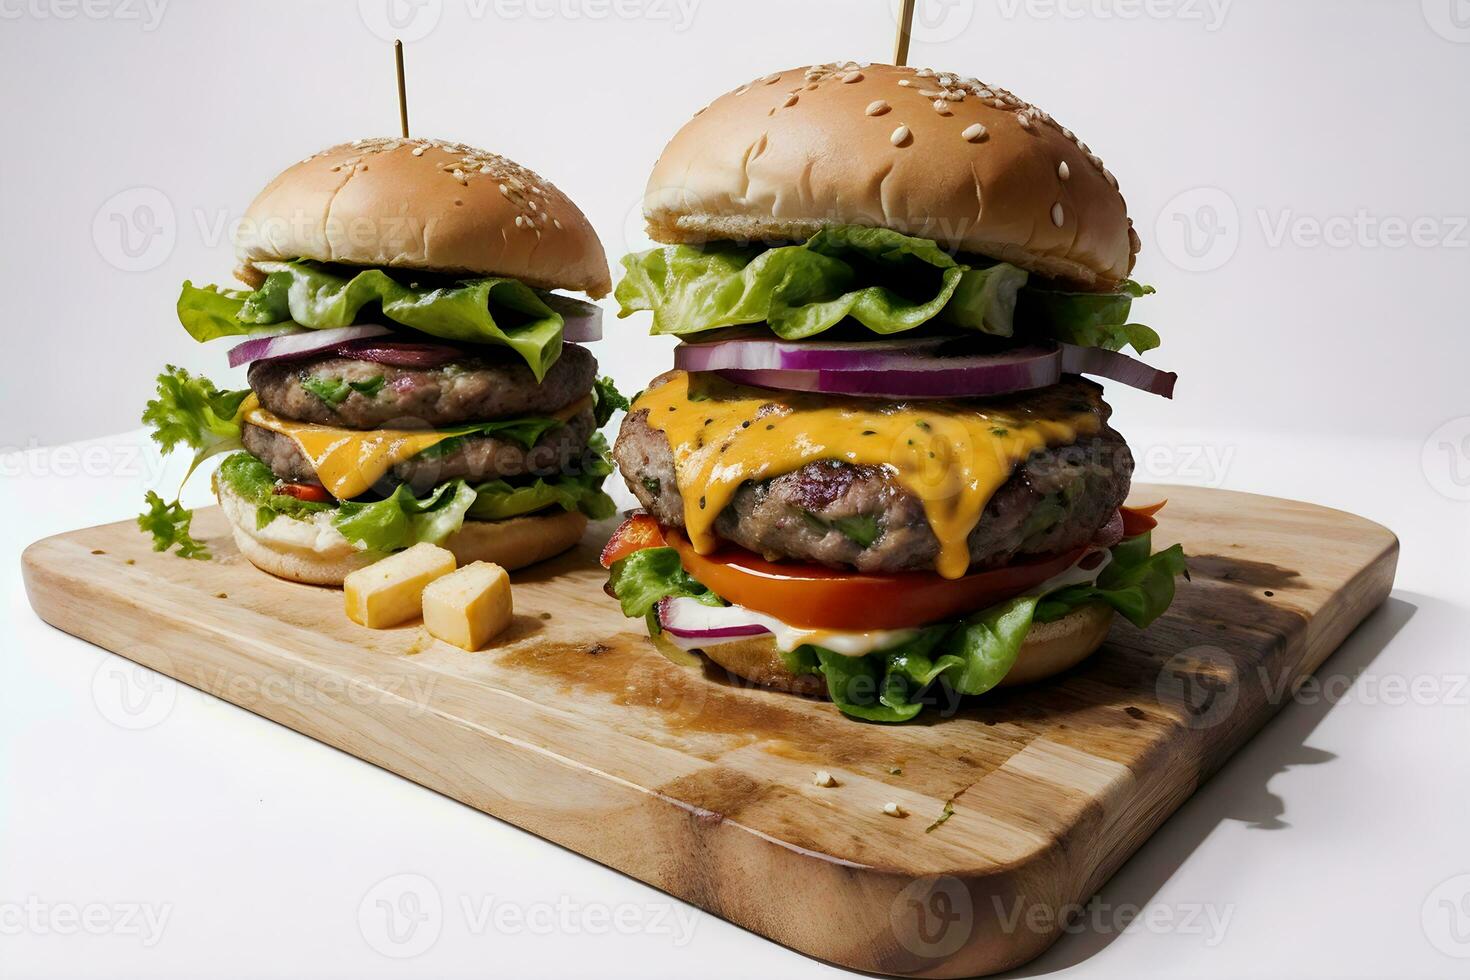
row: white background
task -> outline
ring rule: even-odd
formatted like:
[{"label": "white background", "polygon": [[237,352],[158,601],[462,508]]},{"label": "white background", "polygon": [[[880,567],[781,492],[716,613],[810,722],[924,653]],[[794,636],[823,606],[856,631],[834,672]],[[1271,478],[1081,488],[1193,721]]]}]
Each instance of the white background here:
[{"label": "white background", "polygon": [[[1135,447],[1142,479],[1242,488],[1336,505],[1390,525],[1405,541],[1395,598],[1323,670],[1351,686],[1335,703],[1294,701],[1110,881],[1101,898],[1179,915],[1202,903],[1233,917],[1219,944],[1189,931],[1094,929],[1066,940],[1026,972],[1095,975],[1457,976],[1470,959],[1470,843],[1469,705],[1460,691],[1470,621],[1470,401],[1466,395],[1470,113],[1470,7],[1461,0],[1061,0],[996,0],[978,5],[923,1],[911,60],[1005,84],[1075,129],[1118,174],[1145,246],[1136,275],[1161,291],[1134,308],[1165,340],[1149,359],[1182,375],[1174,403],[1114,390],[1115,422]],[[579,969],[618,975],[786,975],[827,969],[702,914],[688,943],[648,927],[623,935],[475,929],[460,902],[685,909],[634,882],[187,688],[163,688],[168,711],[140,732],[121,727],[95,692],[122,663],[35,622],[8,560],[1,566],[13,644],[0,655],[0,973],[22,975],[374,974],[558,975]],[[178,483],[132,436],[90,444],[91,457],[38,447],[132,429],[160,365],[177,362],[238,387],[218,348],[194,346],[172,316],[180,281],[226,282],[233,264],[227,224],[278,169],[329,143],[397,129],[385,0],[364,3],[0,0],[0,85],[5,107],[0,158],[0,320],[8,366],[0,386],[0,448],[30,451],[0,456],[0,550],[9,555],[37,536],[134,514],[143,487]],[[887,58],[893,23],[885,0],[530,0],[466,5],[401,4],[414,131],[502,151],[548,176],[583,206],[614,259],[647,243],[636,216],[643,179],[669,134],[709,98],[766,71],[822,60]],[[435,945],[407,961],[380,956],[357,913],[378,882],[403,872],[426,875],[446,908]],[[46,910],[141,903],[171,916],[157,944],[116,926],[95,937],[7,923],[32,898]],[[644,337],[645,322],[612,320],[596,354],[628,391],[662,368],[668,344]],[[1387,677],[1429,680],[1429,696],[1391,703],[1368,686]],[[1462,943],[1430,918],[1459,908]]]}]

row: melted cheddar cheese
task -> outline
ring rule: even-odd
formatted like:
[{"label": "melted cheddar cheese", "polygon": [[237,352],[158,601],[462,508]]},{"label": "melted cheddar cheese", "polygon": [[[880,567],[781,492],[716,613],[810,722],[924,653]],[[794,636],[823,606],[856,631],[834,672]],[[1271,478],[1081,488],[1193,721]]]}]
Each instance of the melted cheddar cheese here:
[{"label": "melted cheddar cheese", "polygon": [[1070,393],[1049,389],[1015,398],[988,402],[895,402],[779,392],[731,384],[713,375],[676,371],[660,386],[649,389],[634,401],[631,411],[648,410],[648,425],[664,433],[671,445],[688,537],[698,553],[709,554],[718,544],[712,526],[742,483],[779,477],[818,459],[886,467],[921,501],[929,524],[940,543],[937,571],[948,579],[962,577],[970,567],[968,539],[991,497],[1019,463],[1038,450],[1072,443],[1101,429],[1100,415]]},{"label": "melted cheddar cheese", "polygon": [[[246,422],[291,438],[311,463],[323,487],[337,499],[350,499],[366,492],[396,465],[448,439],[456,438],[457,432],[394,430],[390,429],[356,430],[284,419],[265,409],[252,392],[241,406],[242,417]],[[590,395],[548,415],[561,421],[567,421],[588,407],[592,401]]]}]

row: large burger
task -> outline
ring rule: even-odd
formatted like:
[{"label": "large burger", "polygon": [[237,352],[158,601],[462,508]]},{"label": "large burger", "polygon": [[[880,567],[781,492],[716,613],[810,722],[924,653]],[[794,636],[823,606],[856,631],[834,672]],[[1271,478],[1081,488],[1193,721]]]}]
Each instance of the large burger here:
[{"label": "large burger", "polygon": [[[185,329],[199,342],[233,336],[230,365],[248,365],[249,388],[230,392],[170,366],[144,416],[165,451],[186,444],[199,460],[226,451],[213,485],[240,552],[267,572],[302,582],[339,585],[347,573],[393,551],[426,541],[449,547],[461,562],[488,560],[512,569],[562,552],[580,539],[588,519],[610,516],[614,507],[600,486],[612,469],[599,428],[621,400],[581,342],[600,337],[599,308],[556,290],[602,295],[611,287],[602,245],[580,210],[549,182],[506,158],[465,145],[435,140],[385,138],[334,146],[287,168],[256,197],[234,235],[243,290],[185,285],[176,310]],[[208,550],[190,535],[190,513],[152,493],[140,524],[158,547],[201,558]]]},{"label": "large burger", "polygon": [[666,246],[626,257],[616,293],[623,315],[651,310],[654,333],[678,336],[674,367],[634,400],[614,447],[615,461],[641,506],[608,544],[609,589],[672,656],[702,654],[738,677],[788,691],[829,696],[850,717],[904,722],[929,705],[1065,671],[1099,648],[1116,614],[1144,627],[1167,608],[1184,561],[1179,547],[1151,552],[1152,515],[1123,507],[1134,464],[1093,375],[1170,396],[1174,380],[1129,355],[1158,345],[1154,331],[1129,319],[1131,301],[1149,291],[1128,279],[1140,246],[1115,179],[1085,144],[1044,112],[994,84],[925,69],[845,62],[770,73],[714,100],[675,135],[653,169],[643,207],[651,236]]}]

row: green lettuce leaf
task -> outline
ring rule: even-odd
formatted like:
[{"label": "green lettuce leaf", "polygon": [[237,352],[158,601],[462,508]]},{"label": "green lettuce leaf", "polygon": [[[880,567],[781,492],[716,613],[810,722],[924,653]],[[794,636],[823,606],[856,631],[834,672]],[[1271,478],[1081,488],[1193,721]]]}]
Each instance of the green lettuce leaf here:
[{"label": "green lettuce leaf", "polygon": [[475,500],[475,493],[462,479],[441,484],[423,497],[416,496],[408,485],[400,485],[387,499],[369,502],[350,501],[330,502],[305,501],[274,492],[279,482],[266,464],[248,453],[233,454],[221,463],[218,475],[238,496],[257,507],[257,522],[260,527],[281,515],[297,519],[309,519],[318,512],[332,512],[331,524],[349,540],[368,551],[385,552],[399,550],[421,542],[439,544],[462,527],[466,512]]},{"label": "green lettuce leaf", "polygon": [[606,425],[616,410],[626,410],[631,406],[629,400],[618,391],[612,378],[605,376],[596,380],[594,387],[594,407],[596,428],[601,428]]},{"label": "green lettuce leaf", "polygon": [[179,319],[196,340],[246,334],[285,322],[317,330],[352,325],[365,307],[394,322],[445,340],[507,346],[522,356],[539,382],[561,352],[563,320],[533,289],[514,279],[490,277],[463,280],[445,287],[403,281],[380,269],[365,269],[346,276],[309,262],[258,262],[255,267],[268,275],[263,286],[253,292],[197,288],[187,282],[178,302]]},{"label": "green lettuce leaf", "polygon": [[[916,717],[933,698],[924,693],[937,683],[959,695],[980,695],[994,688],[1011,671],[1033,622],[1050,622],[1087,603],[1105,602],[1141,628],[1161,615],[1173,599],[1175,575],[1188,575],[1180,545],[1151,554],[1151,535],[1145,533],[1120,542],[1112,548],[1113,559],[1094,585],[1071,586],[1043,596],[1018,596],[955,622],[916,629],[895,646],[860,657],[847,656],[813,645],[804,645],[782,655],[788,669],[797,674],[822,674],[831,700],[847,716],[873,722],[900,723]],[[687,574],[672,547],[640,550],[614,564],[610,584],[626,615],[648,617],[651,632],[659,627],[650,611],[664,596],[688,596],[716,606],[724,602]]]},{"label": "green lettuce leaf", "polygon": [[841,712],[847,716],[869,721],[895,723],[911,720],[924,708],[923,703],[913,699],[914,690],[901,674],[885,670],[885,660],[879,655],[856,657],[846,656],[815,646],[814,651],[827,684],[828,694]]},{"label": "green lettuce leaf", "polygon": [[237,336],[272,331],[271,325],[243,324],[236,318],[246,298],[252,294],[249,290],[228,289],[215,286],[197,287],[185,280],[176,307],[178,318],[187,331],[196,341],[204,342],[228,336]]},{"label": "green lettuce leaf", "polygon": [[1144,325],[1127,323],[1132,300],[1153,290],[1129,282],[1112,294],[1061,293],[1029,285],[1027,272],[1004,262],[966,265],[929,240],[882,228],[832,225],[802,244],[769,248],[725,243],[665,247],[623,257],[625,274],[615,290],[622,317],[641,310],[654,312],[653,333],[687,336],[721,328],[764,323],[780,338],[791,340],[815,336],[850,318],[878,335],[898,334],[927,324],[1000,336],[1044,337],[1117,350],[1126,343],[1141,351],[1158,345],[1157,335]]},{"label": "green lettuce leaf", "polygon": [[1009,337],[1017,291],[1027,278],[1026,272],[1004,263],[980,270],[961,265],[931,241],[903,235],[888,229],[841,226],[822,230],[804,244],[771,248],[725,244],[667,247],[624,257],[625,275],[616,289],[622,317],[639,310],[654,311],[654,333],[685,335],[742,324],[765,323],[782,339],[800,339],[822,333],[849,316],[879,335],[914,329],[932,320]]},{"label": "green lettuce leaf", "polygon": [[924,629],[913,638],[893,648],[860,657],[845,656],[819,647],[812,647],[827,682],[828,694],[843,713],[863,720],[892,723],[910,720],[926,705],[918,698],[927,687],[941,680],[956,694],[981,695],[998,684],[1014,665],[1030,626],[1037,598],[1024,595],[987,609],[955,624]]},{"label": "green lettuce leaf", "polygon": [[1094,346],[1116,351],[1130,345],[1140,354],[1159,346],[1160,338],[1154,330],[1142,324],[1128,322],[1132,300],[1156,292],[1153,288],[1128,280],[1115,293],[1084,293],[1029,289],[1021,291],[1017,319],[1035,327],[1054,339],[1081,346]]},{"label": "green lettuce leaf", "polygon": [[221,391],[207,378],[195,377],[182,368],[170,365],[156,379],[157,397],[146,404],[141,421],[152,429],[151,437],[166,454],[182,444],[203,454],[196,461],[219,452],[239,447],[240,425],[237,418],[241,404],[250,393],[250,389]]},{"label": "green lettuce leaf", "polygon": [[344,537],[368,551],[385,552],[400,550],[422,542],[439,544],[462,527],[468,510],[476,500],[475,491],[462,480],[455,480],[438,486],[425,497],[417,497],[407,484],[399,485],[388,498],[372,502],[340,501],[332,524]]},{"label": "green lettuce leaf", "polygon": [[471,518],[485,520],[499,520],[531,513],[554,506],[570,511],[579,511],[592,520],[603,520],[616,514],[616,506],[610,497],[601,490],[603,476],[581,475],[560,475],[550,478],[536,478],[534,482],[515,484],[505,480],[488,481],[474,486],[476,498],[466,515]]},{"label": "green lettuce leaf", "polygon": [[175,546],[180,557],[192,559],[208,559],[210,554],[206,546],[194,539],[190,533],[192,511],[183,507],[178,500],[167,504],[156,492],[148,491],[145,500],[149,509],[136,519],[141,532],[152,534],[154,551],[167,551]]},{"label": "green lettuce leaf", "polygon": [[1188,572],[1181,544],[1176,544],[1160,552],[1151,552],[1151,533],[1146,532],[1120,542],[1112,548],[1113,558],[1094,584],[1071,586],[1045,596],[1038,607],[1037,620],[1044,622],[1055,621],[1082,604],[1104,601],[1138,628],[1146,628],[1167,609],[1174,599],[1176,577],[1183,575],[1187,580]]},{"label": "green lettuce leaf", "polygon": [[556,506],[569,511],[579,511],[592,520],[603,520],[616,514],[616,504],[601,488],[605,480],[614,470],[605,436],[595,431],[590,437],[577,471],[533,480],[494,480],[475,485],[476,500],[468,512],[467,517],[485,520],[504,519]]},{"label": "green lettuce leaf", "polygon": [[[151,437],[166,454],[183,445],[196,451],[180,485],[180,490],[201,463],[212,456],[241,448],[239,410],[250,389],[220,391],[209,379],[193,376],[184,369],[170,365],[156,380],[157,397],[146,403],[142,422],[151,429]],[[149,490],[145,499],[149,509],[137,519],[140,529],[153,535],[155,550],[164,551],[176,545],[181,556],[188,558],[209,558],[208,550],[188,534],[193,512],[181,506],[178,493],[172,503],[165,503],[158,494]]]},{"label": "green lettuce leaf", "polygon": [[385,379],[381,374],[362,381],[350,381],[340,378],[321,376],[312,376],[301,381],[302,387],[329,405],[334,406],[340,405],[351,393],[356,392],[370,398],[378,394],[385,385]]},{"label": "green lettuce leaf", "polygon": [[547,432],[566,424],[559,420],[547,417],[526,416],[464,425],[435,430],[441,432],[452,433],[454,437],[440,442],[418,454],[428,458],[439,458],[450,454],[461,446],[464,438],[470,436],[490,436],[517,442],[526,449],[532,449]]},{"label": "green lettuce leaf", "polygon": [[318,512],[333,510],[336,505],[331,502],[302,500],[286,494],[278,494],[274,492],[279,483],[274,474],[265,463],[247,452],[237,452],[221,462],[215,478],[224,482],[237,496],[257,507],[257,527],[264,527],[279,514],[303,520]]},{"label": "green lettuce leaf", "polygon": [[667,597],[690,597],[709,605],[724,605],[722,601],[684,570],[676,550],[669,547],[640,549],[611,565],[609,584],[626,617],[646,617],[660,599]]}]

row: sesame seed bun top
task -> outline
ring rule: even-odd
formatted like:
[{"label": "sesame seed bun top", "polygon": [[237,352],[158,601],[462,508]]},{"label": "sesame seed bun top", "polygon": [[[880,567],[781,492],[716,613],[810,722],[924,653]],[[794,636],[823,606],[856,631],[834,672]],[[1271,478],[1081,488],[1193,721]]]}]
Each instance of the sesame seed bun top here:
[{"label": "sesame seed bun top", "polygon": [[655,165],[646,190],[644,211],[652,238],[671,244],[718,240],[797,240],[831,224],[876,225],[935,240],[945,247],[1002,260],[1083,289],[1109,289],[1128,276],[1140,245],[1116,182],[1096,154],[1047,114],[1003,89],[974,79],[934,70],[848,62],[791,69],[766,75],[717,98],[676,133]]},{"label": "sesame seed bun top", "polygon": [[254,200],[234,237],[242,279],[255,285],[262,277],[253,262],[302,258],[343,264],[514,278],[534,287],[577,290],[599,298],[610,290],[610,278],[602,243],[581,211],[561,191],[535,173],[499,155],[457,143],[426,139],[376,138],[334,146],[297,163],[276,177]]}]

